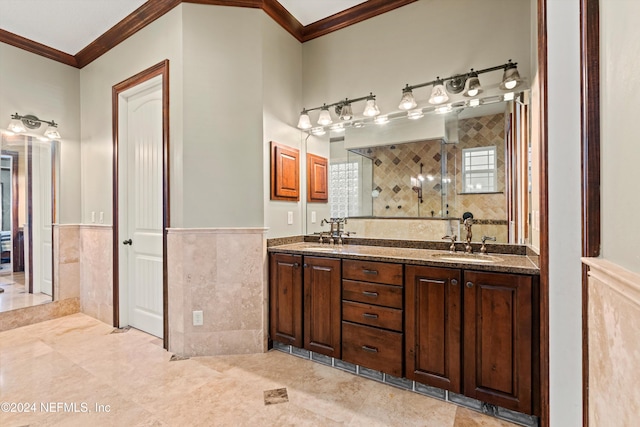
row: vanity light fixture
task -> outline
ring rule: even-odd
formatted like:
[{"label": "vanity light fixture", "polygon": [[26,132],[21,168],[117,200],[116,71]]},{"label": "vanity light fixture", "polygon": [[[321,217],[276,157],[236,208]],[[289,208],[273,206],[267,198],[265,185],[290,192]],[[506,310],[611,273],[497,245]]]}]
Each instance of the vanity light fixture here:
[{"label": "vanity light fixture", "polygon": [[297,128],[304,130],[308,130],[313,127],[309,116],[309,111],[321,110],[317,122],[320,126],[327,126],[333,123],[330,111],[330,107],[335,107],[335,112],[341,120],[346,121],[352,120],[354,116],[351,104],[355,102],[366,101],[363,115],[369,117],[375,117],[381,113],[376,103],[376,97],[372,92],[367,96],[350,99],[349,98],[330,104],[324,104],[320,107],[310,108],[311,109],[304,108],[300,114]]},{"label": "vanity light fixture", "polygon": [[434,81],[413,85],[406,84],[402,91],[402,96],[399,108],[402,110],[410,110],[415,109],[417,105],[413,93],[413,89],[429,86],[433,86],[429,100],[429,104],[438,105],[446,103],[449,99],[449,93],[456,94],[462,92],[465,97],[474,97],[483,92],[479,77],[480,74],[501,70],[503,70],[503,79],[499,86],[503,90],[510,91],[518,86],[523,82],[517,69],[517,63],[513,63],[510,59],[507,63],[500,65],[476,71],[472,68],[469,73],[461,75],[457,74],[449,77],[443,78],[437,77]]},{"label": "vanity light fixture", "polygon": [[[44,136],[48,139],[60,139],[61,137],[57,128],[58,124],[53,120],[49,121],[40,119],[38,117],[31,115],[27,115],[23,116],[16,113],[11,116],[11,121],[8,127],[8,130],[13,133],[21,133],[28,132],[28,130],[36,130],[40,128],[43,122],[48,125],[48,126],[44,132]],[[43,136],[36,136],[42,140]]]},{"label": "vanity light fixture", "polygon": [[449,98],[445,89],[443,82],[438,76],[434,85],[428,102],[434,105],[438,105],[448,101]]}]

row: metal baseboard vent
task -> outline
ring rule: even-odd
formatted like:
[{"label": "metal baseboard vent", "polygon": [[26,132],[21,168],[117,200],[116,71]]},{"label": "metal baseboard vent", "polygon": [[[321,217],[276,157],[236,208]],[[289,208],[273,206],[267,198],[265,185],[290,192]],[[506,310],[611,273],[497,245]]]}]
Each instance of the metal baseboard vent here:
[{"label": "metal baseboard vent", "polygon": [[517,412],[438,388],[426,385],[404,378],[399,378],[377,371],[307,350],[273,341],[273,349],[345,371],[353,374],[403,389],[465,407],[481,413],[526,427],[539,427],[538,417]]}]

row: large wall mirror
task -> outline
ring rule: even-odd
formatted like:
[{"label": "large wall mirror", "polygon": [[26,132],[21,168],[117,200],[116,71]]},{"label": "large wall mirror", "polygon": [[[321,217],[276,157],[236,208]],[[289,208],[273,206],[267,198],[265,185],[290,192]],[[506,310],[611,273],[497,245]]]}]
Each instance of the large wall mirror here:
[{"label": "large wall mirror", "polygon": [[0,312],[51,302],[54,298],[53,267],[53,223],[55,219],[55,211],[57,148],[58,141],[43,141],[27,136],[2,134],[0,165],[0,198],[1,202],[0,219],[0,290]]},{"label": "large wall mirror", "polygon": [[310,135],[308,148],[317,143],[329,144],[329,202],[325,205],[313,203],[307,205],[307,232],[311,234],[323,230],[318,218],[348,218],[346,229],[360,237],[375,238],[436,240],[447,234],[461,236],[460,220],[465,212],[473,213],[476,234],[495,237],[498,243],[533,244],[535,240],[532,235],[532,169],[535,162],[531,145],[528,90],[521,90],[504,96],[492,96],[480,99],[479,105],[462,104],[445,110],[424,111],[419,116],[400,113],[388,115],[386,121],[355,121],[337,132],[332,130],[323,135]]}]

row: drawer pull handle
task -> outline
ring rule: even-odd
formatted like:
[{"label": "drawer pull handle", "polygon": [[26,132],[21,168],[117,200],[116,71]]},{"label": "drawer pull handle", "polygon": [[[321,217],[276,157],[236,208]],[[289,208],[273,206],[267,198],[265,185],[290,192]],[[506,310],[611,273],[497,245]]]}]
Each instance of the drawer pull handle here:
[{"label": "drawer pull handle", "polygon": [[365,345],[363,345],[362,348],[362,350],[373,353],[377,353],[378,351],[378,349],[377,348]]},{"label": "drawer pull handle", "polygon": [[378,293],[377,292],[364,291],[361,293],[365,296],[372,297],[378,297]]},{"label": "drawer pull handle", "polygon": [[363,317],[365,318],[376,319],[378,318],[378,316],[377,314],[369,313],[363,313]]},{"label": "drawer pull handle", "polygon": [[378,271],[374,270],[364,269],[362,270],[364,274],[377,275],[378,273]]}]

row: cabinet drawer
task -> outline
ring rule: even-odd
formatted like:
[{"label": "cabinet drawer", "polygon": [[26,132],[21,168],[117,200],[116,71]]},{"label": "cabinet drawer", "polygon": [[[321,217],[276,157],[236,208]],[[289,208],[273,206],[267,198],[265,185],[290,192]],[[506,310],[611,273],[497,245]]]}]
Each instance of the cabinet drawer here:
[{"label": "cabinet drawer", "polygon": [[358,302],[402,309],[403,305],[403,300],[402,287],[379,284],[349,280],[342,280],[342,298],[345,300],[356,301]]},{"label": "cabinet drawer", "polygon": [[402,331],[402,310],[348,301],[343,301],[342,308],[342,320],[377,327],[403,332]]},{"label": "cabinet drawer", "polygon": [[348,260],[343,260],[343,279],[349,279],[403,286],[403,268],[402,264],[396,264],[370,261]]},{"label": "cabinet drawer", "polygon": [[348,322],[343,322],[342,327],[342,357],[345,361],[363,366],[372,369],[384,372],[397,377],[403,377],[402,360],[402,350],[403,334],[366,326],[353,324]]}]

